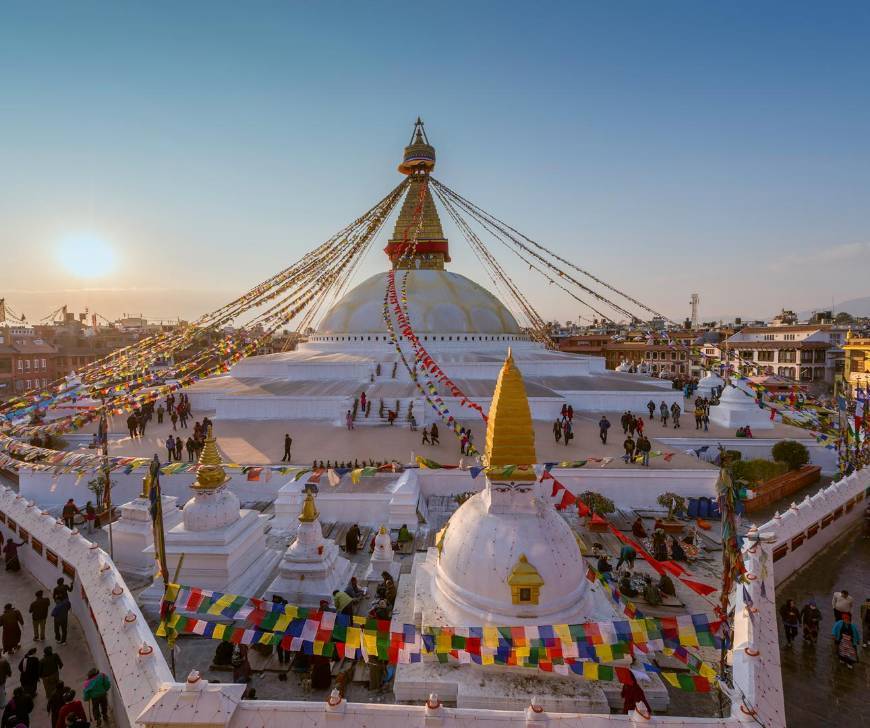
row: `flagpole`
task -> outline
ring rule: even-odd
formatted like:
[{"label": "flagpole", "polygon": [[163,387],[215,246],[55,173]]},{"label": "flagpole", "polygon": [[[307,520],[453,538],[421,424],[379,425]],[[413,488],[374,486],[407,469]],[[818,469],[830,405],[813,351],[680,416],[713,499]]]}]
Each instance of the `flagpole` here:
[{"label": "flagpole", "polygon": [[[152,519],[153,537],[156,557],[164,585],[164,599],[169,586],[169,575],[166,557],[164,521],[162,507],[162,495],[160,481],[160,463],[156,452],[149,466],[149,473],[146,479],[150,481],[148,496],[150,501],[150,510]],[[176,670],[174,650],[174,637],[171,630],[166,629],[167,644],[169,648],[170,666],[174,680],[176,676]],[[163,600],[161,606],[161,619],[165,620],[166,616],[163,612]]]},{"label": "flagpole", "polygon": [[108,426],[105,395],[101,397],[102,403],[101,416],[99,425],[102,437],[102,467],[105,480],[104,500],[108,511],[109,552],[112,559],[114,558],[113,547],[113,536],[112,523],[113,519],[111,493],[110,467],[108,449]]}]

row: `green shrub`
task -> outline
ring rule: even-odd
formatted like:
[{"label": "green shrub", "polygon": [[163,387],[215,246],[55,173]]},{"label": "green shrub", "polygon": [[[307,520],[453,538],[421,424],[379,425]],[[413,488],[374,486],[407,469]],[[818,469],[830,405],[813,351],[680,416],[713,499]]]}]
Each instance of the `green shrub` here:
[{"label": "green shrub", "polygon": [[602,515],[612,513],[616,510],[615,505],[611,500],[599,493],[592,491],[587,491],[582,493],[577,497],[595,513]]},{"label": "green shrub", "polygon": [[767,481],[790,470],[787,464],[783,462],[775,462],[763,459],[754,459],[746,461],[738,461],[731,464],[730,468],[733,480],[738,481],[742,481],[749,485],[753,486]]},{"label": "green shrub", "polygon": [[686,502],[684,497],[672,492],[666,492],[657,497],[657,501],[660,506],[668,509],[669,515],[682,515],[686,510]]},{"label": "green shrub", "polygon": [[731,463],[742,460],[742,455],[741,451],[737,450],[726,450],[725,453],[728,459],[728,462]]},{"label": "green shrub", "polygon": [[807,448],[802,444],[795,441],[785,440],[775,444],[772,449],[772,454],[775,460],[786,463],[791,470],[795,470],[809,462],[809,454]]}]

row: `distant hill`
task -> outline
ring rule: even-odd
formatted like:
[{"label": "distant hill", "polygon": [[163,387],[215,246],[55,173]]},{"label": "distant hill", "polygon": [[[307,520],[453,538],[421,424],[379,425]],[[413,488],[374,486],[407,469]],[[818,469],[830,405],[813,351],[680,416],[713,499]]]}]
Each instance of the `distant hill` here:
[{"label": "distant hill", "polygon": [[[858,298],[836,303],[835,309],[835,313],[844,311],[854,316],[870,316],[870,296]],[[826,304],[815,309],[802,311],[798,313],[799,320],[804,320],[812,316],[815,311],[826,311],[831,309],[830,304]]]}]

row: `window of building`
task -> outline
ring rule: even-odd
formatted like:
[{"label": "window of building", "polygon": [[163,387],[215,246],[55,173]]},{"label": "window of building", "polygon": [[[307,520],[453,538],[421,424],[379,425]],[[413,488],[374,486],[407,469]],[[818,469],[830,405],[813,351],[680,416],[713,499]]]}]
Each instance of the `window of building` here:
[{"label": "window of building", "polygon": [[796,349],[784,349],[779,352],[779,361],[783,363],[794,363],[797,361],[796,356]]},{"label": "window of building", "polygon": [[772,362],[775,360],[774,357],[775,352],[771,350],[772,351],[758,351],[758,361],[763,362]]},{"label": "window of building", "polygon": [[677,353],[674,351],[672,351],[671,354],[671,360],[674,361],[677,359]]},{"label": "window of building", "polygon": [[41,367],[42,369],[46,369],[47,367],[47,363],[45,358],[42,358],[41,361]]},{"label": "window of building", "polygon": [[824,363],[826,360],[826,351],[822,349],[819,349],[815,351],[814,361],[817,363]]},{"label": "window of building", "polygon": [[795,334],[784,334],[783,339],[787,341],[794,341],[795,339]]},{"label": "window of building", "polygon": [[680,352],[680,359],[681,361],[685,361],[686,359],[686,352]]},{"label": "window of building", "polygon": [[754,351],[750,350],[746,350],[742,351],[741,350],[739,355],[741,359],[748,360],[752,360],[754,357]]},{"label": "window of building", "polygon": [[775,339],[775,335],[773,334],[766,334],[762,336],[765,341],[774,341]]},{"label": "window of building", "polygon": [[26,379],[26,387],[27,389],[31,389],[32,387],[32,380],[28,379],[27,381]]},{"label": "window of building", "polygon": [[647,351],[646,353],[645,351],[645,358],[649,360],[650,358],[651,360],[651,352]]},{"label": "window of building", "polygon": [[811,363],[813,360],[813,354],[814,356],[813,350],[801,350],[801,358],[800,356],[801,363]]},{"label": "window of building", "polygon": [[18,371],[22,371],[23,369],[23,360],[19,359],[17,362],[17,367]]},{"label": "window of building", "polygon": [[525,603],[531,601],[531,588],[519,588],[519,601]]}]

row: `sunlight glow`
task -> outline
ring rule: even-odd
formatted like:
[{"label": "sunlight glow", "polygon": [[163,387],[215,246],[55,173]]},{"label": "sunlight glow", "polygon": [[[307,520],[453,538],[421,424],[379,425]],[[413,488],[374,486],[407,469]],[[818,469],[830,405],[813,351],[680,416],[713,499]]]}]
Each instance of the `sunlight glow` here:
[{"label": "sunlight glow", "polygon": [[105,276],[113,272],[116,267],[116,254],[110,245],[104,240],[92,234],[77,234],[66,237],[59,242],[57,250],[57,258],[59,263],[71,274],[79,278],[97,278]]}]

